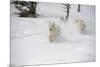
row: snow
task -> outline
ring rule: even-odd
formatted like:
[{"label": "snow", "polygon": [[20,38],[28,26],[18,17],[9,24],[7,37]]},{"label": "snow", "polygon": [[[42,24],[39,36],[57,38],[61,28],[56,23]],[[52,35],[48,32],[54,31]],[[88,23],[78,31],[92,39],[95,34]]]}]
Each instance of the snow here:
[{"label": "snow", "polygon": [[[18,10],[14,8],[14,5],[11,5],[11,64],[16,66],[21,65],[33,65],[46,64],[63,63],[80,62],[86,62],[95,61],[95,10],[94,12],[95,7],[91,5],[92,6],[86,5],[82,5],[81,9],[81,13],[77,13],[77,5],[72,5],[71,8],[70,13],[69,20],[65,22],[59,18],[67,15],[66,14],[63,8],[62,9],[63,5],[59,3],[39,3],[38,5],[37,12],[38,12],[40,16],[37,18],[29,18],[19,17],[14,14],[14,11]],[[49,25],[49,21],[54,22],[60,26],[61,28],[61,35],[57,41],[50,43],[48,39],[48,33]],[[85,20],[86,25],[87,29],[85,32],[81,33],[80,33],[75,25],[75,19],[78,19],[76,18]]]}]

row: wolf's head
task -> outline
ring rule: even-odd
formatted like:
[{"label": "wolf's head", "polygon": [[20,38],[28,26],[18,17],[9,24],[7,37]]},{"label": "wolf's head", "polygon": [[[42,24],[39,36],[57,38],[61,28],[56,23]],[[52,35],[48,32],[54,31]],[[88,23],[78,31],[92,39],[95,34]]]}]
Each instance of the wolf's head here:
[{"label": "wolf's head", "polygon": [[55,29],[55,22],[51,23],[50,21],[49,24],[49,30],[52,31]]}]

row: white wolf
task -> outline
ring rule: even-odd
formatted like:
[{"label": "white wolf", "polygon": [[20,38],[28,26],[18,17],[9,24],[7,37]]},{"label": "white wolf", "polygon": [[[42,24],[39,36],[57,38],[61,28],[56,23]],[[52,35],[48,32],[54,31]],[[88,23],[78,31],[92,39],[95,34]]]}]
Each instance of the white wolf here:
[{"label": "white wolf", "polygon": [[56,24],[54,23],[56,22],[51,23],[50,21],[49,26],[49,41],[52,42],[58,37],[60,36],[61,32],[60,26]]},{"label": "white wolf", "polygon": [[85,31],[86,27],[85,21],[81,19],[77,19],[76,18],[75,23],[77,26],[80,32],[81,32]]}]

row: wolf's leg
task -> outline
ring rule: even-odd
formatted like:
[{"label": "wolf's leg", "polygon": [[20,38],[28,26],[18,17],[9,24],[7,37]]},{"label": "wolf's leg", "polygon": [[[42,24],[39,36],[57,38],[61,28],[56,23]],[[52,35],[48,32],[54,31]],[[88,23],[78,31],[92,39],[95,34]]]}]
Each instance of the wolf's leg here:
[{"label": "wolf's leg", "polygon": [[49,38],[49,42],[53,42],[53,36],[50,35]]}]

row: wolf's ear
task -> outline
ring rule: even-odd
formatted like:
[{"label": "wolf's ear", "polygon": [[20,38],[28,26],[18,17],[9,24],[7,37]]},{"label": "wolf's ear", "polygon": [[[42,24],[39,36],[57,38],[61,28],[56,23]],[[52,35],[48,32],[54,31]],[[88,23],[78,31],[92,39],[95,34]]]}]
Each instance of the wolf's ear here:
[{"label": "wolf's ear", "polygon": [[55,22],[52,23],[55,25]]},{"label": "wolf's ear", "polygon": [[51,27],[51,22],[49,20],[48,23],[49,27]]}]

